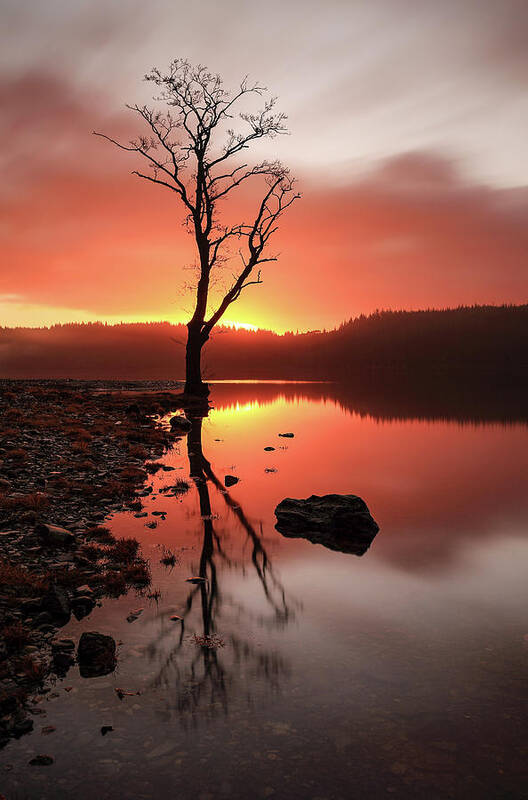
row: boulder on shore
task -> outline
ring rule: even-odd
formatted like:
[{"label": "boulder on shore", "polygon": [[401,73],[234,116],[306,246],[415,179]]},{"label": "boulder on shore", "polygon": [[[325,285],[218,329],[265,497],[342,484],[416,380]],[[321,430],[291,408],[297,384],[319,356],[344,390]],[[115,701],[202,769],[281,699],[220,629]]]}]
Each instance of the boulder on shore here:
[{"label": "boulder on shore", "polygon": [[323,496],[313,495],[306,499],[285,498],[275,509],[277,519],[276,528],[282,535],[297,538],[305,538],[313,543],[320,544],[330,549],[359,556],[365,554],[380,528],[371,515],[365,502],[357,495],[345,495],[331,494]]},{"label": "boulder on shore", "polygon": [[61,527],[44,523],[40,523],[35,526],[35,532],[41,539],[44,544],[57,547],[64,547],[73,546],[76,540],[75,535],[70,531]]},{"label": "boulder on shore", "polygon": [[81,676],[86,678],[103,676],[113,671],[116,665],[116,641],[110,636],[104,635],[93,631],[82,633],[78,646],[77,657]]}]

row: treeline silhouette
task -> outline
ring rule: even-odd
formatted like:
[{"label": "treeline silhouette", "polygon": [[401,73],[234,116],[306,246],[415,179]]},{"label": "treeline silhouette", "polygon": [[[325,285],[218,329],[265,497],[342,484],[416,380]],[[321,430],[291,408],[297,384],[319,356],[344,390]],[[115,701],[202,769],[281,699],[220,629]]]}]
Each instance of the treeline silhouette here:
[{"label": "treeline silhouette", "polygon": [[[283,379],[355,381],[360,374],[370,381],[378,374],[417,377],[452,376],[466,381],[469,375],[505,384],[524,383],[528,372],[528,305],[460,307],[455,309],[415,311],[382,311],[348,320],[335,330],[279,335],[267,330],[250,331],[219,327],[205,349],[204,370],[206,379]],[[93,323],[57,325],[47,328],[0,328],[0,376],[8,378],[56,378],[146,380],[178,379],[183,377],[186,327],[165,322],[115,324]]]}]

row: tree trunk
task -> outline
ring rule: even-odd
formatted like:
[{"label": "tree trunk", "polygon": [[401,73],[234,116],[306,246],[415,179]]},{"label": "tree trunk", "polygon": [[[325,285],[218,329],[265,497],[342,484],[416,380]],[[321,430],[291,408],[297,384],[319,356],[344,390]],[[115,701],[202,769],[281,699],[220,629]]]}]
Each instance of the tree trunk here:
[{"label": "tree trunk", "polygon": [[184,394],[205,397],[209,396],[209,388],[208,384],[202,381],[201,370],[201,356],[202,348],[205,343],[200,329],[188,324],[188,335],[186,349],[186,370]]}]

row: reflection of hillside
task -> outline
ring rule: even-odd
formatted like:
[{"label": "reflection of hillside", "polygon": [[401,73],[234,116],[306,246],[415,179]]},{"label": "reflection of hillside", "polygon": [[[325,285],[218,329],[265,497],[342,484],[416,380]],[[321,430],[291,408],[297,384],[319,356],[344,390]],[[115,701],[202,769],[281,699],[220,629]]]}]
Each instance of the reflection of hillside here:
[{"label": "reflection of hillside", "polygon": [[360,376],[346,383],[335,382],[321,383],[213,383],[211,400],[215,408],[244,410],[268,404],[280,399],[292,404],[305,400],[324,403],[334,403],[347,412],[382,420],[412,419],[453,421],[474,424],[494,422],[501,423],[528,422],[528,384],[496,379],[492,382],[488,377],[459,375],[457,379],[441,375],[413,379],[411,375],[386,371]]}]

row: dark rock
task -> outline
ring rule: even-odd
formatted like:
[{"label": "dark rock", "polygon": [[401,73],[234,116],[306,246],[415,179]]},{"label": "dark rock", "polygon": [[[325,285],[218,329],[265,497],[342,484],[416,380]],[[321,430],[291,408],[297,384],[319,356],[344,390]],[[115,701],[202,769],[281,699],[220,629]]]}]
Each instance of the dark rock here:
[{"label": "dark rock", "polygon": [[275,512],[277,518],[276,529],[285,536],[307,539],[313,543],[321,544],[330,549],[360,556],[366,552],[380,528],[372,517],[365,502],[359,496],[330,494],[321,497],[313,495],[306,499],[298,499],[286,498],[276,507]]},{"label": "dark rock", "polygon": [[273,451],[276,449],[272,446],[267,446],[263,448],[265,449],[263,450],[268,451]]},{"label": "dark rock", "polygon": [[226,475],[224,478],[224,483],[226,487],[229,487],[234,485],[238,483],[239,482],[239,478],[235,476],[231,475]]},{"label": "dark rock", "polygon": [[86,596],[80,595],[72,599],[72,612],[78,621],[88,615],[92,611],[95,606],[95,601],[91,596],[85,595]]},{"label": "dark rock", "polygon": [[93,589],[87,584],[83,584],[85,585],[80,586],[75,589],[75,594],[79,596],[87,596],[91,597],[95,594],[94,593]]},{"label": "dark rock", "polygon": [[44,597],[42,601],[42,609],[47,612],[58,622],[62,625],[69,621],[71,613],[69,599],[67,593],[61,586],[53,585]]},{"label": "dark rock", "polygon": [[15,682],[7,680],[2,682],[0,694],[0,711],[2,715],[9,715],[17,711],[18,704],[17,695],[16,697],[17,686]]},{"label": "dark rock", "polygon": [[67,638],[61,638],[55,639],[51,642],[52,651],[55,652],[59,651],[66,652],[73,652],[75,649],[75,643],[73,639]]},{"label": "dark rock", "polygon": [[29,765],[34,766],[48,766],[54,763],[54,758],[48,755],[40,754],[42,755],[38,755],[29,761]]},{"label": "dark rock", "polygon": [[162,470],[163,466],[161,463],[155,462],[153,462],[148,464],[147,471],[150,474],[155,474],[159,471]]},{"label": "dark rock", "polygon": [[53,653],[53,666],[56,672],[61,675],[64,676],[68,670],[75,662],[75,658],[73,652],[63,651],[60,650]]},{"label": "dark rock", "polygon": [[77,654],[81,676],[87,678],[105,675],[113,671],[116,665],[116,645],[115,641],[112,637],[101,634],[97,632],[92,631],[82,633],[79,643]]},{"label": "dark rock", "polygon": [[15,737],[18,738],[32,731],[34,726],[33,720],[28,718],[24,718],[16,722],[12,729],[12,732]]},{"label": "dark rock", "polygon": [[101,732],[102,736],[104,736],[108,733],[114,731],[113,726],[109,725],[107,725],[101,727]]},{"label": "dark rock", "polygon": [[290,432],[285,432],[287,433],[279,433],[278,435],[279,437],[288,438],[294,438],[294,433]]},{"label": "dark rock", "polygon": [[35,533],[42,539],[43,543],[51,546],[62,547],[73,546],[76,540],[74,534],[66,529],[56,526],[43,523],[40,523],[35,526]]},{"label": "dark rock", "polygon": [[35,627],[39,627],[43,625],[53,623],[53,617],[47,610],[38,614],[34,619],[32,623]]},{"label": "dark rock", "polygon": [[21,513],[18,517],[18,521],[24,523],[30,524],[34,524],[37,520],[38,516],[36,512],[32,510],[28,510]]},{"label": "dark rock", "polygon": [[170,424],[172,432],[183,433],[188,433],[192,428],[192,423],[186,416],[182,415],[174,415],[170,420]]},{"label": "dark rock", "polygon": [[40,611],[42,604],[42,598],[38,597],[36,598],[30,598],[18,601],[20,608],[24,614],[31,614]]},{"label": "dark rock", "polygon": [[[40,625],[37,629],[41,634],[45,634],[52,633],[55,631],[56,625],[50,624],[42,624],[44,625]],[[67,623],[62,623],[65,624]]]},{"label": "dark rock", "polygon": [[131,623],[138,619],[141,614],[142,614],[144,610],[143,608],[139,608],[134,611],[130,612],[130,613],[127,617],[127,622]]}]

